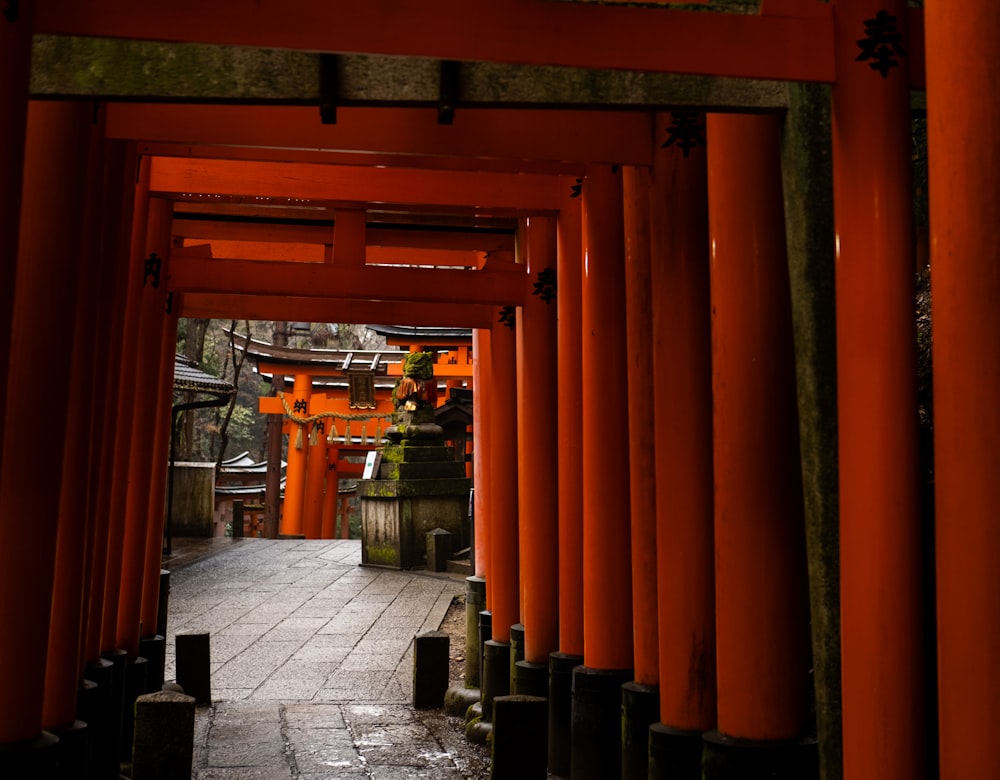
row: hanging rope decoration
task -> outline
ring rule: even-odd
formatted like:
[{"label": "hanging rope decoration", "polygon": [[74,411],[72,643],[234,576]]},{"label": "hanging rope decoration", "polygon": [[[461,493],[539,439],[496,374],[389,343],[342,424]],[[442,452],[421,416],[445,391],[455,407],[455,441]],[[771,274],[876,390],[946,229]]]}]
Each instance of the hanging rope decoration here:
[{"label": "hanging rope decoration", "polygon": [[[377,422],[376,438],[380,441],[382,429],[381,423],[382,419],[391,419],[393,413],[353,413],[323,412],[312,415],[296,415],[286,400],[284,393],[279,391],[278,395],[283,407],[285,417],[298,426],[295,439],[295,449],[302,449],[303,443],[303,426],[324,419],[330,419],[330,433],[327,438],[327,443],[332,444],[337,435],[336,419],[346,420],[344,439],[345,443],[350,443],[350,420],[362,420],[362,443],[366,443],[364,421],[374,418]],[[310,445],[318,444],[318,436],[315,426],[310,435]]]}]

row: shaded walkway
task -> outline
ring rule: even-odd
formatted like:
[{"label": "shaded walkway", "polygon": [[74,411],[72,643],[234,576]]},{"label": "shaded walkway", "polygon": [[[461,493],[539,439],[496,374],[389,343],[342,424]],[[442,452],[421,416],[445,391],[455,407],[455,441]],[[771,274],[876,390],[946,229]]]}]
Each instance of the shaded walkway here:
[{"label": "shaded walkway", "polygon": [[417,633],[438,628],[454,596],[465,591],[462,577],[361,568],[359,540],[287,541],[247,540],[229,545],[213,544],[210,557],[177,558],[172,571],[167,643],[166,679],[174,679],[174,638],[177,633],[209,631],[211,639],[213,706],[199,708],[196,725],[195,776],[199,780],[234,778],[376,778],[380,779],[486,777],[484,751],[465,742],[459,721],[438,711],[418,712],[411,709],[412,639]]}]

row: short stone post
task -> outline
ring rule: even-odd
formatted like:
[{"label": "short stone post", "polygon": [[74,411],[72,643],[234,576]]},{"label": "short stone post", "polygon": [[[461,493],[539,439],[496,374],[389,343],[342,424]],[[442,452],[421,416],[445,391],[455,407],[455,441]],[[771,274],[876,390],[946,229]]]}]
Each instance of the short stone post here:
[{"label": "short stone post", "polygon": [[494,780],[529,780],[533,778],[545,779],[547,775],[547,759],[548,755],[547,734],[548,707],[546,698],[540,697],[519,695],[497,696],[493,701],[492,759],[491,776]]},{"label": "short stone post", "polygon": [[442,708],[449,681],[449,656],[450,642],[448,634],[438,631],[430,631],[416,636],[414,640],[413,708],[418,709]]},{"label": "short stone post", "polygon": [[195,698],[181,693],[165,690],[139,696],[135,703],[135,730],[132,755],[132,780],[189,780],[192,775],[195,709]]},{"label": "short stone post", "polygon": [[210,635],[206,633],[192,633],[190,634],[177,634],[176,639],[176,680],[186,693],[193,697],[198,704],[211,704],[210,659]]},{"label": "short stone post", "polygon": [[441,572],[447,570],[447,563],[452,553],[452,533],[442,528],[436,528],[426,533],[426,548],[427,570],[437,572]]}]

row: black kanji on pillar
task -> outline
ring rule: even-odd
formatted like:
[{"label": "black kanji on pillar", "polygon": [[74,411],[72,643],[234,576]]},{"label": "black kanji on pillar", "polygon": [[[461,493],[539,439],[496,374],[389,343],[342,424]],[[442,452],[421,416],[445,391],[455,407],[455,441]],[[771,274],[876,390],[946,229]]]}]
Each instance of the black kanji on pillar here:
[{"label": "black kanji on pillar", "polygon": [[296,413],[306,413],[308,408],[308,402],[304,399],[295,399],[293,406],[293,411]]},{"label": "black kanji on pillar", "polygon": [[510,329],[514,329],[516,322],[516,310],[514,306],[503,306],[500,311],[498,321]]},{"label": "black kanji on pillar", "polygon": [[666,128],[668,139],[660,146],[664,149],[675,144],[682,152],[683,156],[687,157],[692,149],[699,146],[706,146],[705,125],[698,122],[699,114],[692,112],[672,112],[671,114],[674,124]]},{"label": "black kanji on pillar", "polygon": [[144,262],[144,274],[143,287],[152,277],[152,286],[155,290],[159,287],[161,266],[162,266],[162,260],[154,251]]},{"label": "black kanji on pillar", "polygon": [[864,21],[865,37],[856,42],[862,52],[856,57],[856,61],[869,63],[870,68],[879,72],[883,78],[887,78],[891,69],[900,66],[897,57],[904,57],[906,53],[902,45],[902,34],[896,29],[897,18],[885,10],[879,10],[875,17]]},{"label": "black kanji on pillar", "polygon": [[533,284],[533,295],[538,295],[546,304],[554,300],[556,293],[556,270],[550,267],[546,267],[537,273],[536,280]]},{"label": "black kanji on pillar", "polygon": [[572,198],[579,197],[582,192],[582,188],[583,178],[577,178],[574,183],[571,187],[571,192],[570,197]]}]

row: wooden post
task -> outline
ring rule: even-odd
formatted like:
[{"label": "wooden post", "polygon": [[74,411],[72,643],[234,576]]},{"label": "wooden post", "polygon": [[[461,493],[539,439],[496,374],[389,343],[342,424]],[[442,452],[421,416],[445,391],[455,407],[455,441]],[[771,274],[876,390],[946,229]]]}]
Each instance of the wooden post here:
[{"label": "wooden post", "polygon": [[[716,726],[716,701],[714,571],[711,327],[705,122],[703,114],[657,114],[651,199],[651,263],[654,411],[656,438],[657,527],[656,532],[659,639],[660,723],[652,732],[651,757],[660,773],[656,777],[701,775],[702,733]],[[654,748],[662,743],[668,748],[661,759]]]},{"label": "wooden post", "polygon": [[489,438],[490,456],[490,561],[488,589],[492,581],[492,600],[489,605],[492,615],[492,640],[508,644],[511,625],[520,622],[519,606],[518,513],[518,457],[516,429],[516,353],[514,323],[511,319],[509,326],[499,321],[493,325],[491,339],[491,379]]},{"label": "wooden post", "polygon": [[936,522],[937,609],[939,696],[940,778],[989,778],[996,768],[992,714],[1000,697],[1000,675],[994,662],[1000,649],[1000,604],[996,598],[997,557],[1000,552],[1000,530],[996,522],[996,465],[1000,460],[1000,383],[995,368],[1000,358],[998,251],[995,235],[1000,199],[1000,172],[996,153],[1000,106],[987,96],[994,93],[998,54],[994,41],[1000,33],[1000,15],[995,4],[980,0],[963,3],[960,14],[953,4],[932,0],[926,4],[928,135],[931,198]]},{"label": "wooden post", "polygon": [[[285,495],[281,521],[281,535],[297,536],[304,534],[303,517],[306,478],[308,438],[308,426],[289,421],[289,441],[287,455]],[[308,415],[308,402],[311,395],[311,376],[304,374],[295,374],[292,397],[286,399],[294,414],[302,417]]]},{"label": "wooden post", "polygon": [[713,351],[717,668],[718,733],[706,739],[705,778],[738,777],[731,741],[756,745],[757,760],[777,777],[810,777],[809,764],[816,756],[799,743],[809,732],[809,618],[789,287],[785,247],[779,156],[779,125],[776,117],[713,114],[707,118]]},{"label": "wooden post", "polygon": [[3,173],[0,177],[0,367],[4,372],[4,380],[0,382],[0,410],[4,409],[9,380],[10,338],[13,313],[22,191],[22,182],[29,89],[34,2],[20,3],[17,18],[0,26],[0,69],[5,75],[0,81],[0,169]]},{"label": "wooden post", "polygon": [[546,679],[549,653],[558,650],[558,524],[557,488],[551,474],[557,463],[556,438],[556,419],[552,412],[557,404],[555,359],[556,349],[556,224],[552,217],[531,217],[524,223],[527,234],[527,272],[534,291],[519,309],[517,324],[517,403],[519,540],[523,597],[524,651],[525,673],[534,670]]},{"label": "wooden post", "polygon": [[559,646],[562,653],[575,657],[583,655],[583,592],[582,401],[581,304],[582,232],[580,201],[568,185],[564,205],[560,210],[557,223],[557,342],[558,400],[556,411],[558,426],[558,443],[559,579]]},{"label": "wooden post", "polygon": [[[473,379],[475,390],[473,397],[473,432],[475,459],[473,465],[474,492],[473,499],[473,524],[475,575],[486,580],[487,592],[491,588],[489,575],[490,549],[490,505],[488,499],[489,494],[490,458],[488,427],[490,418],[489,407],[491,392],[492,353],[490,349],[491,331],[478,328],[473,330],[472,338],[473,348]],[[484,607],[491,602],[491,596],[487,595]]]},{"label": "wooden post", "polygon": [[303,432],[308,450],[306,472],[306,481],[303,514],[303,532],[306,538],[313,539],[323,538],[322,529],[322,520],[324,496],[328,461],[325,431],[331,420],[320,420],[308,425],[308,436],[304,427]]},{"label": "wooden post", "polygon": [[[834,206],[837,243],[836,281],[840,508],[842,680],[845,776],[918,780],[926,775],[927,728],[925,721],[923,634],[921,607],[914,291],[914,250],[911,177],[908,9],[905,0],[835,0],[834,9],[837,79],[832,91]],[[898,33],[899,47],[891,40]]]},{"label": "wooden post", "polygon": [[131,659],[137,657],[141,630],[139,626],[145,568],[146,536],[151,524],[149,517],[155,435],[161,376],[161,345],[165,319],[165,267],[156,265],[158,259],[162,264],[169,255],[173,203],[164,199],[152,198],[149,203],[146,251],[133,261],[143,265],[140,311],[136,346],[135,393],[132,405],[130,458],[117,620],[116,646],[126,651]]},{"label": "wooden post", "polygon": [[583,557],[584,665],[574,669],[571,750],[572,777],[605,778],[621,775],[621,685],[632,679],[633,648],[632,629],[629,458],[626,427],[611,417],[610,399],[627,398],[627,363],[622,345],[626,343],[625,291],[622,174],[616,167],[588,165],[582,193],[583,248],[581,374],[583,453]]},{"label": "wooden post", "polygon": [[[78,258],[84,237],[84,206],[88,189],[92,106],[77,103],[41,102],[30,105],[24,154],[24,183],[19,232],[20,239],[11,323],[8,374],[13,380],[6,398],[0,455],[3,465],[0,480],[0,621],[9,635],[0,645],[0,667],[4,675],[4,694],[0,699],[0,745],[38,738],[42,730],[45,671],[52,599],[65,437],[68,420],[65,393],[66,366],[52,359],[48,347],[65,341],[65,322],[75,322],[84,262],[66,263],[66,258]],[[38,465],[45,464],[45,488],[40,488]],[[64,613],[56,618],[60,622],[71,618]],[[52,316],[40,317],[38,312],[49,312]]]}]

